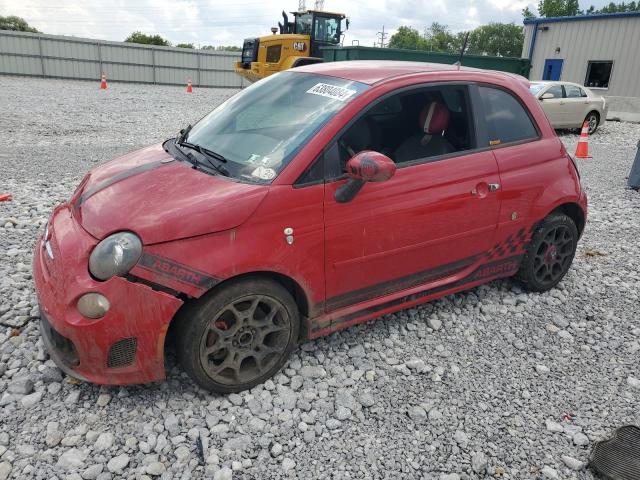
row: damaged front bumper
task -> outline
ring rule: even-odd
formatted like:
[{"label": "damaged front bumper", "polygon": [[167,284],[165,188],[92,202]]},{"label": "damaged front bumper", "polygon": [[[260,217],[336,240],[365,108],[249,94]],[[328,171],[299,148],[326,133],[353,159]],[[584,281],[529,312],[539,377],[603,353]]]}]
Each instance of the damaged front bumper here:
[{"label": "damaged front bumper", "polygon": [[[131,282],[121,277],[115,277],[103,282],[93,280],[88,271],[88,257],[97,241],[85,232],[75,220],[69,207],[64,205],[55,210],[48,225],[47,236],[36,243],[33,259],[33,276],[41,312],[41,329],[43,341],[53,360],[67,374],[86,381],[101,384],[141,384],[165,379],[164,358],[164,340],[171,320],[183,302],[174,296],[154,290],[143,284]],[[76,306],[79,298],[89,292],[100,293],[109,299],[111,307],[105,316],[99,319],[90,319],[81,315]]]}]

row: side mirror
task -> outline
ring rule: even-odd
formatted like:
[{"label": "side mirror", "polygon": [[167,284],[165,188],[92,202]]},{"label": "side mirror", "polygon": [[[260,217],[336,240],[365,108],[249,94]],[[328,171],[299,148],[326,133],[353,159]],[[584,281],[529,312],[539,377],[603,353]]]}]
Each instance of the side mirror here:
[{"label": "side mirror", "polygon": [[547,92],[540,96],[540,100],[550,99],[555,98],[555,96],[554,94],[550,92]]},{"label": "side mirror", "polygon": [[378,152],[366,150],[353,156],[346,164],[347,173],[349,180],[343,185],[338,188],[335,193],[335,200],[340,203],[345,203],[353,199],[366,182],[383,182],[388,180],[395,174],[396,166],[394,162],[388,157]]}]

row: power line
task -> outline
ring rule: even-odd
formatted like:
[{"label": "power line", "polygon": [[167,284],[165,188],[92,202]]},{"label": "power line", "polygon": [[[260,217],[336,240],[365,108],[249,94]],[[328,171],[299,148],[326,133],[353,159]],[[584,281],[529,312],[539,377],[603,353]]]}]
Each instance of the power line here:
[{"label": "power line", "polygon": [[379,38],[379,44],[381,48],[384,48],[385,44],[386,37],[388,36],[388,32],[385,32],[385,28],[383,24],[382,31],[376,33]]}]

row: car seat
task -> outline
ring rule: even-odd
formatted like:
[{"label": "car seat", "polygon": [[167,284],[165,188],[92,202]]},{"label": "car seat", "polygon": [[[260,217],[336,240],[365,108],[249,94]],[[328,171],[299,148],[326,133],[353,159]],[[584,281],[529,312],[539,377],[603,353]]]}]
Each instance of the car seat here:
[{"label": "car seat", "polygon": [[418,119],[422,132],[413,135],[406,139],[395,151],[395,162],[400,163],[427,157],[442,155],[455,151],[455,149],[451,144],[443,135],[449,125],[450,113],[445,104],[435,101],[429,101],[421,110]]}]

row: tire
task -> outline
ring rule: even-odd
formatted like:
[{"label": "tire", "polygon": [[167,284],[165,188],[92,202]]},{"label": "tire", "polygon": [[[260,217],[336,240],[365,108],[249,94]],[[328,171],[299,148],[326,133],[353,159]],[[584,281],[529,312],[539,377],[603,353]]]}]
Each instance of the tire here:
[{"label": "tire", "polygon": [[592,135],[597,129],[599,125],[599,121],[600,119],[599,115],[596,111],[592,111],[587,114],[583,123],[587,121],[589,128],[589,135]]},{"label": "tire", "polygon": [[536,228],[531,241],[527,247],[525,255],[516,277],[528,290],[539,292],[548,291],[557,285],[565,276],[574,258],[579,235],[575,224],[571,218],[563,214],[551,214],[542,221]]},{"label": "tire", "polygon": [[278,283],[263,279],[248,279],[231,283],[202,297],[182,310],[177,318],[176,333],[176,352],[180,363],[188,375],[201,387],[207,390],[220,393],[233,393],[249,389],[265,381],[274,375],[283,367],[297,343],[300,325],[298,308],[291,294]]}]

